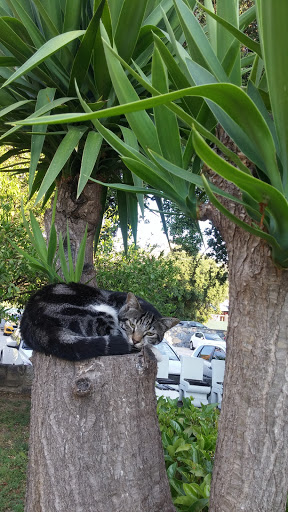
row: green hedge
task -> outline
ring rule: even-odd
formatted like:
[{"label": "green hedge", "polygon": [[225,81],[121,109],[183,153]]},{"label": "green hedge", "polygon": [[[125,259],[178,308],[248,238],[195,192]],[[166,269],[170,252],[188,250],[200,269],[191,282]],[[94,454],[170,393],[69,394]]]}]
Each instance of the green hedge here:
[{"label": "green hedge", "polygon": [[208,511],[209,497],[214,455],[216,444],[219,412],[214,404],[204,405],[200,408],[196,408],[190,398],[183,399],[183,406],[179,407],[177,403],[177,399],[173,400],[168,398],[160,397],[158,401],[157,409],[165,457],[166,468],[174,504],[178,512],[191,512]]}]

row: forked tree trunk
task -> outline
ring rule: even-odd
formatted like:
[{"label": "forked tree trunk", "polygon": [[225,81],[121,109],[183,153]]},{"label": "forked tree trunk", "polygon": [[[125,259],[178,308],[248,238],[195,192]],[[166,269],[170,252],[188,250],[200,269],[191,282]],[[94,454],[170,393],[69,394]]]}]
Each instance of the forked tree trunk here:
[{"label": "forked tree trunk", "polygon": [[104,357],[74,363],[36,353],[33,362],[35,373],[32,391],[32,403],[28,481],[25,512],[176,512],[171,499],[156,411],[155,383],[156,371],[156,361],[149,351],[140,354]]},{"label": "forked tree trunk", "polygon": [[[270,250],[267,244],[235,226],[217,211],[211,207],[209,216],[219,230],[226,243],[229,259],[229,321],[227,341],[227,352],[224,391],[212,481],[209,512],[285,512],[288,489],[288,459],[287,455],[288,443],[288,271],[277,269],[271,259]],[[240,218],[249,222],[245,212],[238,206],[222,199],[226,207]],[[214,183],[232,193],[237,193],[234,186],[214,176]],[[225,142],[225,134],[220,132],[220,138]]]}]

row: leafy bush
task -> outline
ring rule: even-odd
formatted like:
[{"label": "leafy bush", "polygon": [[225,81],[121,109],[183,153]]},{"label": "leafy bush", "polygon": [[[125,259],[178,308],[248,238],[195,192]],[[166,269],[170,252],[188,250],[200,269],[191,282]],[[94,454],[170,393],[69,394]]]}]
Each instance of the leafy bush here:
[{"label": "leafy bush", "polygon": [[177,399],[173,400],[168,398],[160,397],[158,401],[157,409],[164,451],[166,468],[174,504],[178,512],[191,512],[208,511],[208,507],[214,454],[216,445],[218,420],[219,413],[215,404],[204,405],[200,408],[196,408],[190,398],[183,399],[183,407],[177,407]]},{"label": "leafy bush", "polygon": [[126,257],[123,253],[117,252],[109,243],[107,247],[103,244],[102,248],[96,252],[95,265],[97,273],[97,283],[100,288],[123,291],[131,291],[150,302],[165,316],[173,315],[183,319],[196,319],[200,321],[207,321],[211,313],[215,313],[219,304],[227,294],[227,284],[224,270],[219,268],[213,260],[200,256],[191,256],[183,251],[177,251],[166,256],[162,254],[155,256],[150,250],[145,250],[129,247]]}]

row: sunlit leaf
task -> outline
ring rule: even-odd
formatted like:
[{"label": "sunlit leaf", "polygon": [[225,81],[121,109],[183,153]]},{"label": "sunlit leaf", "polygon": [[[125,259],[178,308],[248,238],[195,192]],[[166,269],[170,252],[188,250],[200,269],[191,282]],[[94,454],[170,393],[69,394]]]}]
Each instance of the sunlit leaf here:
[{"label": "sunlit leaf", "polygon": [[40,187],[36,201],[38,202],[48,190],[62,170],[82,136],[87,128],[82,126],[83,127],[73,127],[69,129],[69,130],[59,145],[55,154],[47,171]]},{"label": "sunlit leaf", "polygon": [[95,166],[100,151],[103,138],[100,134],[94,131],[90,131],[87,136],[84,147],[81,165],[79,180],[78,182],[77,197],[81,194],[91,175]]}]

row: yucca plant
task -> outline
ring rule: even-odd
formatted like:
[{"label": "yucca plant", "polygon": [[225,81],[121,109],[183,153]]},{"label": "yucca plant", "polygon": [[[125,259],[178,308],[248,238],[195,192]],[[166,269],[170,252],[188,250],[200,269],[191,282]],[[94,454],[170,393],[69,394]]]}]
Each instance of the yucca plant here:
[{"label": "yucca plant", "polygon": [[[121,165],[118,156],[89,122],[80,122],[74,125],[65,122],[56,127],[43,123],[28,129],[15,124],[22,119],[72,111],[83,111],[75,91],[75,83],[92,112],[118,103],[108,70],[99,28],[100,20],[109,34],[116,42],[119,53],[128,63],[132,59],[143,66],[149,65],[152,46],[151,26],[156,27],[160,23],[165,11],[174,28],[172,0],[142,0],[136,3],[132,0],[122,0],[118,3],[111,0],[69,0],[45,3],[40,0],[1,0],[0,8],[0,143],[11,146],[11,150],[2,156],[1,163],[8,163],[0,170],[10,172],[13,168],[8,161],[10,156],[22,156],[27,150],[31,154],[29,174],[29,194],[45,204],[57,186],[59,190],[55,224],[57,231],[66,232],[67,219],[71,220],[71,242],[77,252],[87,222],[88,228],[86,263],[92,264],[94,240],[99,234],[107,189],[88,181],[90,177],[101,177],[102,181],[121,181],[138,185],[142,182]],[[135,238],[137,230],[137,203],[131,195],[119,190],[118,199],[121,228],[125,236],[127,220],[131,224]],[[113,132],[127,134],[127,122],[123,115],[115,121],[108,118],[104,122]],[[17,172],[27,172],[24,167]],[[144,201],[139,197],[142,209]]]},{"label": "yucca plant", "polygon": [[27,260],[32,270],[43,277],[50,283],[66,282],[67,283],[80,281],[82,276],[84,264],[85,252],[87,236],[87,226],[83,238],[80,242],[78,254],[74,256],[70,242],[69,226],[67,221],[67,229],[66,233],[65,246],[64,245],[62,233],[60,232],[57,239],[57,234],[55,224],[55,219],[57,199],[57,193],[55,194],[53,205],[49,237],[47,241],[40,226],[31,210],[30,213],[30,222],[27,221],[22,204],[21,212],[24,226],[30,240],[30,242],[36,253],[36,258],[10,240],[11,245]]},{"label": "yucca plant", "polygon": [[[240,42],[233,37],[228,39],[225,35],[227,31],[214,20],[207,25],[209,40],[192,12],[197,1],[190,1],[191,8],[181,0],[176,0],[173,6],[180,22],[174,24],[180,32],[179,41],[174,36],[175,29],[165,14],[163,15],[167,30],[153,30],[154,48],[149,74],[145,76],[137,62],[130,66],[111,45],[110,38],[104,25],[100,26],[106,59],[114,89],[120,103],[131,103],[139,99],[138,90],[134,88],[137,83],[153,95],[161,96],[152,100],[142,100],[141,106],[133,105],[124,108],[120,106],[106,111],[115,116],[124,111],[131,129],[122,129],[123,138],[119,136],[104,123],[100,124],[98,119],[106,115],[103,111],[93,113],[79,89],[82,106],[88,114],[61,114],[52,116],[50,120],[47,116],[38,121],[34,119],[25,121],[34,125],[44,122],[51,123],[76,122],[92,120],[95,128],[112,147],[122,155],[122,159],[134,177],[138,175],[137,190],[126,185],[113,185],[120,191],[137,191],[139,200],[141,193],[147,193],[147,188],[141,187],[143,180],[153,188],[149,193],[168,198],[173,201],[188,215],[196,216],[195,186],[204,188],[200,176],[200,160],[194,157],[192,161],[193,174],[182,173],[182,169],[191,169],[191,158],[195,155],[190,130],[193,122],[204,136],[215,142],[217,138],[210,132],[215,127],[220,116],[219,109],[208,107],[201,97],[201,89],[197,98],[184,96],[181,88],[219,80],[234,81],[239,82],[241,75],[241,65],[247,72],[247,65],[255,60],[255,53],[241,60]],[[244,30],[255,16],[254,6],[239,17],[237,9],[237,2],[233,2],[233,9],[227,7],[221,11],[227,14],[233,12],[236,24]],[[259,52],[259,45],[234,28],[243,41]],[[138,110],[147,106],[154,106],[153,118],[144,112],[134,113]],[[169,109],[165,106],[157,106],[170,99],[181,99],[181,104],[169,103]],[[170,83],[175,91],[164,100],[160,93],[169,94]],[[222,64],[217,54],[217,46],[220,56],[224,46],[225,54]],[[186,50],[182,47],[186,39],[188,41]],[[121,65],[128,69],[128,77]],[[176,117],[182,121],[180,127]],[[172,52],[167,48],[168,41]],[[163,170],[166,178],[163,183]],[[173,186],[175,181],[179,187]],[[193,92],[184,91],[189,94]]]},{"label": "yucca plant", "polygon": [[[286,271],[288,258],[287,245],[287,108],[288,102],[287,51],[288,41],[286,27],[288,7],[284,1],[256,0],[260,44],[247,38],[240,28],[237,1],[217,0],[217,14],[209,1],[205,2],[207,18],[206,33],[202,30],[196,18],[196,3],[174,0],[174,6],[185,36],[185,46],[167,20],[161,38],[154,34],[154,50],[151,76],[137,65],[131,66],[123,61],[106,30],[102,26],[102,34],[109,71],[120,105],[113,110],[93,113],[85,100],[81,100],[85,113],[54,117],[50,122],[71,122],[92,120],[95,127],[121,156],[126,166],[157,191],[159,195],[172,199],[188,215],[211,219],[220,231],[227,244],[229,258],[230,306],[227,359],[224,398],[213,476],[209,511],[232,511],[254,510],[274,512],[285,510],[288,490],[288,463],[285,450],[288,440],[287,421],[288,405],[286,384],[288,354],[287,321],[288,280]],[[124,142],[98,120],[107,114],[114,115],[125,114],[134,135]],[[241,59],[239,43],[251,49],[249,78],[241,87]],[[135,90],[128,84],[127,71],[151,94],[152,98],[139,101]],[[204,192],[195,200],[195,186]],[[154,109],[152,119],[150,110],[146,113],[140,109]],[[134,191],[143,194],[142,187]],[[203,160],[206,165],[201,174]]]}]

